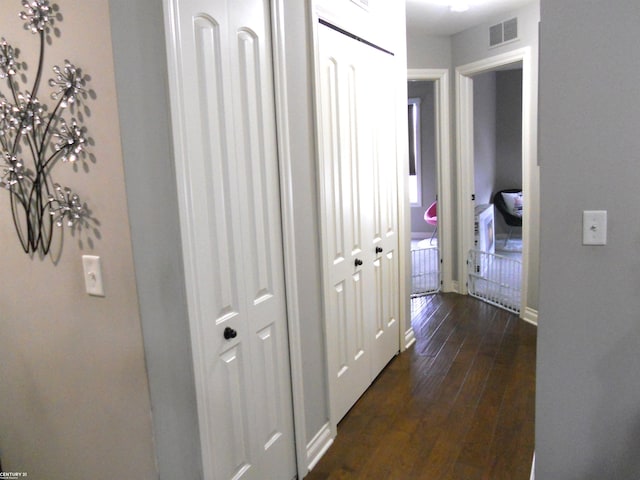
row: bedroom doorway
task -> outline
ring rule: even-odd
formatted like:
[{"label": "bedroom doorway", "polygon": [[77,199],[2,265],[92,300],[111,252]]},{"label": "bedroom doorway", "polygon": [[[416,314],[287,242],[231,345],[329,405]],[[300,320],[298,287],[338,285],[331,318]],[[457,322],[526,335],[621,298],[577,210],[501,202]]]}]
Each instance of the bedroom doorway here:
[{"label": "bedroom doorway", "polygon": [[467,284],[470,295],[517,314],[521,306],[522,261],[522,61],[482,73],[473,77],[473,97],[474,154],[473,162],[475,203],[474,216],[474,244],[468,258],[468,277]]},{"label": "bedroom doorway", "polygon": [[[411,212],[411,238],[407,239],[411,251],[412,273],[412,297],[430,293],[440,290],[446,292],[454,291],[453,284],[453,254],[454,250],[452,193],[451,189],[445,187],[451,184],[449,89],[449,71],[445,69],[411,69],[407,71],[408,89],[408,114],[421,112],[420,118],[429,118],[431,133],[424,138],[410,138],[410,143],[414,143],[414,148],[420,152],[429,151],[429,157],[409,168],[410,173],[417,173],[414,178],[410,175],[409,182],[414,182]],[[405,334],[405,348],[410,345],[414,338],[412,325],[408,325]],[[437,217],[430,224],[425,219],[425,215]]]},{"label": "bedroom doorway", "polygon": [[[457,126],[458,168],[459,173],[458,202],[460,223],[458,253],[460,259],[466,259],[459,267],[459,277],[467,280],[461,283],[461,293],[467,293],[524,316],[527,311],[527,291],[530,254],[529,248],[531,209],[531,171],[534,162],[531,96],[531,52],[526,48],[456,68],[456,97],[459,114]],[[496,101],[498,88],[508,91],[510,105],[498,107]],[[511,125],[499,125],[505,115],[510,116]],[[514,124],[513,115],[518,115],[520,121]]]},{"label": "bedroom doorway", "polygon": [[409,165],[409,196],[411,215],[411,262],[412,282],[411,297],[415,298],[436,293],[440,290],[440,259],[438,245],[438,229],[437,202],[438,198],[436,148],[435,82],[430,80],[408,82],[408,86]]}]

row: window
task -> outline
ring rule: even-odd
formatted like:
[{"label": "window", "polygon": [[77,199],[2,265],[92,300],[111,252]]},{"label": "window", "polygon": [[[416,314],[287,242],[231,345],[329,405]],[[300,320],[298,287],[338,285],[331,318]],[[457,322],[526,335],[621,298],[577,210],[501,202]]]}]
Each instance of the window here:
[{"label": "window", "polygon": [[408,103],[409,149],[409,195],[411,206],[422,206],[421,183],[421,164],[420,125],[420,98],[409,98]]}]

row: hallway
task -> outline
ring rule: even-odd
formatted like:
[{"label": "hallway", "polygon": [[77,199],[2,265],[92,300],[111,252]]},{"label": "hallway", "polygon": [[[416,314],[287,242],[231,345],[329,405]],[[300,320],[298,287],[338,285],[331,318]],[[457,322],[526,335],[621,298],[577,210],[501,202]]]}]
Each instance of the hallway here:
[{"label": "hallway", "polygon": [[455,294],[438,294],[412,300],[412,312],[416,343],[404,353],[394,358],[338,426],[338,436],[326,455],[305,478],[309,480],[332,479],[439,480],[450,479],[529,480],[534,441],[535,370],[536,356],[536,328],[513,315],[472,298]]}]

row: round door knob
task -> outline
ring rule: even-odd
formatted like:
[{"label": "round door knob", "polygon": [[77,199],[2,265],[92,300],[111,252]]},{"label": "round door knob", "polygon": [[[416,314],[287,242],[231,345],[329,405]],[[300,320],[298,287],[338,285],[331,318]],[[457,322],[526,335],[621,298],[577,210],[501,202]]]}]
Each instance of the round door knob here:
[{"label": "round door knob", "polygon": [[226,327],[223,334],[224,338],[227,340],[234,338],[237,336],[237,331],[230,327]]},{"label": "round door knob", "polygon": [[377,254],[378,252],[378,254],[383,252],[383,248],[379,246],[378,247],[377,245],[375,250]]},{"label": "round door knob", "polygon": [[355,261],[355,266],[357,267],[363,265],[363,261],[360,259],[356,258]]}]

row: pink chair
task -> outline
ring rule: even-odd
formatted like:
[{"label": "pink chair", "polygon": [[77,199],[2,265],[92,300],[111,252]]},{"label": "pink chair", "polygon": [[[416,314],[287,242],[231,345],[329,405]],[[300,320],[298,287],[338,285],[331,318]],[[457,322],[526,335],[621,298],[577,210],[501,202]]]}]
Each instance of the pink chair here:
[{"label": "pink chair", "polygon": [[430,245],[437,232],[437,201],[431,204],[426,211],[424,215],[424,219],[427,223],[436,227],[431,237],[430,241]]}]

